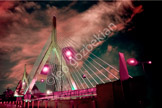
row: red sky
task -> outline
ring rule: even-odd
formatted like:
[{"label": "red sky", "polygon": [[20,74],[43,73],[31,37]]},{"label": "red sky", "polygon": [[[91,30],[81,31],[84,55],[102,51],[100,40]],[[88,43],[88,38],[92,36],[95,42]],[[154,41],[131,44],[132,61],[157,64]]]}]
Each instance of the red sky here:
[{"label": "red sky", "polygon": [[[55,3],[47,2],[41,3],[43,2],[0,2],[0,79],[1,93],[6,87],[14,88],[22,77],[24,64],[27,64],[27,72],[29,73],[36,59],[44,45],[50,35],[52,28],[52,16],[55,15],[57,19],[57,33],[58,41],[60,46],[64,46],[63,42],[64,42],[69,38],[75,40],[78,44],[75,49],[81,49],[82,45],[90,42],[93,38],[93,34],[97,34],[101,30],[105,28],[108,24],[113,23],[119,28],[116,32],[125,28],[125,27],[131,20],[134,16],[136,14],[143,11],[142,6],[136,7],[129,1],[125,1],[123,2],[92,2],[83,2],[83,5],[88,4],[92,4],[87,8],[85,9],[81,6],[77,8],[75,6],[79,4],[75,2],[70,2],[66,4],[55,5]],[[109,52],[114,49],[110,46],[106,46]],[[82,8],[85,10],[80,11]]]}]

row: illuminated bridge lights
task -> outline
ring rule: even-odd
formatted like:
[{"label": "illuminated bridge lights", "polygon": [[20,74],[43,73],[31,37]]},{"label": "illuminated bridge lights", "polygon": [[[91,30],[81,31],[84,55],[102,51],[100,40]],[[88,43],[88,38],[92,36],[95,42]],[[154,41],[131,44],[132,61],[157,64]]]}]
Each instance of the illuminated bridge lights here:
[{"label": "illuminated bridge lights", "polygon": [[64,58],[67,63],[70,63],[70,60],[75,58],[75,52],[73,48],[71,47],[66,47],[62,49],[62,54]]},{"label": "illuminated bridge lights", "polygon": [[50,66],[48,65],[44,65],[43,70],[42,68],[41,74],[46,75],[48,74],[50,70]]}]

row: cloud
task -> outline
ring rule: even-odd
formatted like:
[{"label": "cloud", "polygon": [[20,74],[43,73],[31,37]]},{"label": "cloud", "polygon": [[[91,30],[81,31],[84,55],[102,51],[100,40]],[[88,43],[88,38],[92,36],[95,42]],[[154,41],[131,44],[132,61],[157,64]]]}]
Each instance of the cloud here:
[{"label": "cloud", "polygon": [[[76,50],[80,50],[83,44],[89,44],[94,37],[92,36],[100,31],[104,29],[108,24],[113,23],[118,27],[117,31],[124,29],[127,23],[130,22],[134,15],[141,11],[142,7],[134,8],[131,1],[124,1],[120,2],[100,2],[92,6],[88,9],[80,13],[70,7],[75,5],[75,1],[66,7],[60,8],[46,4],[46,8],[42,10],[42,6],[37,2],[0,2],[0,50],[6,54],[6,56],[2,56],[8,60],[12,63],[14,62],[15,64],[9,71],[11,72],[6,74],[9,79],[14,79],[20,80],[23,73],[23,68],[25,64],[29,65],[27,71],[29,73],[37,57],[40,53],[46,41],[50,35],[52,28],[52,17],[54,14],[57,18],[57,37],[59,45],[63,47],[63,46],[72,45]],[[76,45],[72,44],[72,40],[75,41]],[[112,48],[108,47],[108,49],[110,52]],[[99,42],[98,45],[102,45],[102,42]],[[81,60],[80,64],[82,65],[83,63]],[[130,9],[130,12],[125,11]],[[125,16],[123,19],[123,14]],[[65,40],[69,39],[69,41]],[[15,83],[14,84],[16,87]]]}]

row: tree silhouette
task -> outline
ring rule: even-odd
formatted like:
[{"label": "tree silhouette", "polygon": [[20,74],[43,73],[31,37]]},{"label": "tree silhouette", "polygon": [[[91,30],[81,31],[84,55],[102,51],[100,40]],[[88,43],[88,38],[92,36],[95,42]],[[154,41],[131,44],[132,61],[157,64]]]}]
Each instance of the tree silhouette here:
[{"label": "tree silhouette", "polygon": [[15,100],[14,96],[14,92],[10,89],[8,88],[3,92],[2,96],[2,100],[5,101],[11,101]]}]

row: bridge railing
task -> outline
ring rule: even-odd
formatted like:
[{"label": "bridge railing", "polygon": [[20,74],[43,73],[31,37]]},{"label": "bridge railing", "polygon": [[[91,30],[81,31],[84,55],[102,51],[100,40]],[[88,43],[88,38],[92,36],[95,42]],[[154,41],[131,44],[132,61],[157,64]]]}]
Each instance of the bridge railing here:
[{"label": "bridge railing", "polygon": [[[49,94],[45,94],[44,92],[44,96],[33,100],[49,99],[57,100],[60,99],[64,99],[62,100],[66,99],[70,99],[73,98],[74,99],[86,97],[92,96],[96,96],[96,88],[91,88],[87,89],[75,90],[66,91],[62,91],[54,92]],[[38,93],[37,95],[39,95]]]},{"label": "bridge railing", "polygon": [[85,108],[96,108],[96,102],[95,98],[88,98],[86,99],[77,99],[61,100],[34,100],[26,102],[24,101],[19,101],[7,102],[9,101],[4,102],[0,102],[0,108],[1,106],[5,108],[6,108],[10,107],[8,108],[12,107],[10,108],[79,108],[77,107],[82,108],[80,107]]},{"label": "bridge railing", "polygon": [[64,104],[65,104],[70,107],[67,108],[73,108],[73,106],[83,105],[82,104],[82,100],[83,98],[85,102],[93,108],[96,108],[94,107],[95,105],[96,89],[97,88],[89,88],[91,89],[76,90],[66,91],[62,91],[54,92],[48,95],[46,94],[44,94],[44,96],[40,98],[28,100],[29,101],[22,100],[12,101],[12,102],[10,101],[0,102],[0,104],[5,105],[12,105],[18,107],[22,107],[27,108],[31,107],[33,108],[35,107],[40,108],[38,107],[45,108],[55,108],[63,105]]}]

